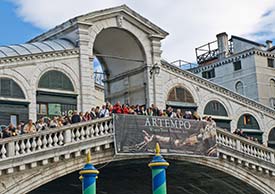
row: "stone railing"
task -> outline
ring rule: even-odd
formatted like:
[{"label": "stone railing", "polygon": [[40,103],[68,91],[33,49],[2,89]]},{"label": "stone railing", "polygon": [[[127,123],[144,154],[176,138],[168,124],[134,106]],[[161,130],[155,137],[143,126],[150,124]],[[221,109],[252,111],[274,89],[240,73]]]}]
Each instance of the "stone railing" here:
[{"label": "stone railing", "polygon": [[[37,133],[19,136],[0,140],[0,173],[10,174],[17,170],[21,171],[27,168],[32,168],[38,165],[45,165],[51,162],[56,162],[62,159],[68,159],[72,156],[76,157],[81,155],[82,151],[90,149],[94,149],[94,151],[98,151],[111,148],[114,141],[113,132],[113,126],[112,117],[99,119],[88,122],[75,124],[60,128],[50,129]],[[221,129],[217,129],[217,145],[219,158],[228,162],[233,162],[236,164],[268,174],[275,176],[275,158],[274,160],[275,151],[262,145],[233,134]]]},{"label": "stone railing", "polygon": [[234,162],[240,165],[262,172],[275,176],[275,150],[264,146],[264,145],[252,141],[229,132],[221,129],[217,129],[217,138],[216,136],[218,151],[221,159],[228,160],[231,162]]},{"label": "stone railing", "polygon": [[[113,141],[113,130],[112,117],[95,120],[89,122],[74,124],[66,126],[60,128],[48,129],[44,131],[36,133],[23,135],[5,139],[0,139],[0,171],[7,170],[7,173],[10,173],[14,171],[14,167],[23,165],[30,163],[35,166],[37,165],[36,162],[41,161],[47,163],[50,158],[54,158],[54,160],[58,160],[56,157],[63,155],[64,158],[70,158],[70,155],[73,151],[72,145],[84,142],[90,143],[88,141],[100,139],[108,137],[109,142],[105,141],[106,144],[110,145]],[[76,155],[79,155],[81,150],[76,146],[74,147]],[[6,161],[9,161],[12,160],[13,164],[10,164]],[[66,145],[70,150],[71,151],[66,151]],[[41,156],[41,153],[48,153],[43,156]],[[39,155],[39,158],[35,157],[35,155]],[[62,151],[58,152],[58,148],[60,151],[62,148]],[[25,157],[27,160],[23,161]],[[17,162],[16,159],[20,159]],[[55,150],[52,152],[50,151]]]}]

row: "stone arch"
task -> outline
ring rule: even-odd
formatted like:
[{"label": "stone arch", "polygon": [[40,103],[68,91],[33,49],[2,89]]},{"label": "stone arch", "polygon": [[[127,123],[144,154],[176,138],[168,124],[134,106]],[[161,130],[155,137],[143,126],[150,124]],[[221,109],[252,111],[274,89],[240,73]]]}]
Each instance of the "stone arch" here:
[{"label": "stone arch", "polygon": [[36,88],[33,89],[36,90],[38,89],[38,85],[41,78],[46,72],[53,70],[59,71],[63,73],[69,78],[73,85],[75,91],[73,92],[78,93],[79,93],[80,86],[79,83],[78,73],[76,73],[74,69],[68,65],[63,63],[40,63],[42,64],[38,64],[34,71],[33,76],[34,79],[32,79],[31,85]]},{"label": "stone arch", "polygon": [[32,91],[31,92],[31,87],[29,83],[23,75],[16,71],[11,69],[6,69],[1,76],[1,78],[8,78],[13,80],[21,89],[24,94],[25,98],[25,100],[30,100]]},{"label": "stone arch", "polygon": [[[39,81],[38,86],[39,88],[50,89],[58,90],[69,91],[74,92],[75,90],[72,83],[70,79],[67,75],[60,71],[53,70],[49,70],[42,75]],[[50,81],[48,80],[52,80],[57,78],[61,79],[60,80]]]},{"label": "stone arch", "polygon": [[237,123],[240,117],[245,114],[249,114],[253,116],[256,120],[257,121],[259,126],[261,130],[261,131],[265,132],[264,129],[265,129],[264,125],[265,126],[263,122],[262,121],[260,113],[257,113],[250,109],[248,109],[244,107],[240,107],[240,108],[236,110],[237,111],[233,113],[234,117],[232,123],[232,129],[236,129],[237,127]]},{"label": "stone arch", "polygon": [[[38,170],[36,168],[28,170],[29,174],[25,174],[25,175],[21,177],[19,185],[17,181],[9,182],[9,186],[6,191],[12,193],[16,193],[20,194],[27,193],[42,185],[76,171],[82,169],[85,163],[84,157],[78,157],[70,159],[65,166],[63,161],[55,163],[50,163],[46,166],[42,166],[42,168]],[[254,174],[250,173],[248,169],[241,167],[243,166],[230,165],[220,160],[213,159],[209,158],[205,158],[182,156],[177,156],[169,155],[164,157],[171,160],[180,161],[181,160],[196,164],[202,165],[207,167],[221,171],[243,181],[248,179],[248,173],[249,175],[249,181],[246,182],[256,189],[264,193],[269,193],[274,191],[274,188],[271,187]],[[94,157],[93,164],[96,165],[113,161],[113,157],[111,154],[114,154],[110,149],[109,152],[93,154]],[[129,157],[116,157],[115,161],[121,161],[135,159],[146,159],[150,160],[150,156],[133,156]]]},{"label": "stone arch", "polygon": [[89,37],[91,38],[89,42],[89,49],[92,56],[93,56],[93,50],[95,41],[98,35],[102,30],[110,28],[115,28],[120,29],[132,34],[139,42],[139,43],[144,51],[145,59],[146,59],[146,63],[151,63],[152,58],[150,57],[151,47],[150,42],[147,35],[139,29],[133,25],[128,25],[128,22],[124,21],[123,25],[121,25],[117,22],[116,18],[109,18],[111,19],[101,20],[99,21],[94,23],[89,29]]},{"label": "stone arch", "polygon": [[217,101],[222,104],[225,109],[227,113],[229,118],[232,118],[233,110],[231,103],[225,98],[222,98],[214,94],[207,94],[203,96],[199,107],[198,109],[198,113],[199,111],[202,115],[204,112],[205,108],[209,102],[213,101]]},{"label": "stone arch", "polygon": [[[105,77],[104,92],[105,100],[115,103],[120,100],[122,103],[137,104],[148,104],[149,99],[148,94],[150,92],[149,88],[150,84],[144,84],[144,82],[149,82],[146,66],[151,66],[153,62],[152,59],[152,47],[148,32],[143,31],[124,18],[121,25],[119,22],[117,17],[112,17],[114,18],[105,19],[94,22],[92,26],[88,28],[88,46],[86,47],[91,58],[97,56],[105,69]],[[93,73],[92,67],[90,72]]]},{"label": "stone arch", "polygon": [[274,150],[275,146],[275,126],[272,128],[271,128],[267,134],[268,134],[267,141],[267,143],[268,147],[272,147]]},{"label": "stone arch", "polygon": [[163,100],[165,104],[167,100],[170,90],[175,87],[181,87],[187,89],[191,94],[193,98],[195,103],[198,105],[198,103],[200,100],[200,98],[195,87],[191,84],[187,82],[183,82],[183,80],[179,78],[175,78],[166,83],[163,88]]}]

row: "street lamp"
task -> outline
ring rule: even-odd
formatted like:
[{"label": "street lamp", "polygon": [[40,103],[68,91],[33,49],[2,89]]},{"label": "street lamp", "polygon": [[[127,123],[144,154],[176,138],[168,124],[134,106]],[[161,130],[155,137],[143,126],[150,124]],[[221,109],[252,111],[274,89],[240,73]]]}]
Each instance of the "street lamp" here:
[{"label": "street lamp", "polygon": [[158,75],[160,72],[160,66],[156,63],[151,67],[150,72],[150,79],[151,79],[153,75]]}]

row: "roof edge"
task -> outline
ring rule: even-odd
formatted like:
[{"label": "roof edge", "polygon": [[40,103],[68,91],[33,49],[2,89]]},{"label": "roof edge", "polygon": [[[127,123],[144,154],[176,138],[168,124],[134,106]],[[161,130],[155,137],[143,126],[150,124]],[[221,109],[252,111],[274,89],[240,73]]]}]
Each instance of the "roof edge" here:
[{"label": "roof edge", "polygon": [[91,12],[77,16],[66,21],[62,23],[35,37],[28,41],[27,43],[33,43],[31,42],[41,41],[51,37],[62,31],[66,30],[72,27],[82,20],[84,18],[93,15],[95,16],[99,14],[105,14],[110,13],[119,12],[123,11],[133,17],[136,18],[148,26],[152,28],[164,37],[165,37],[170,34],[169,33],[165,31],[138,13],[129,7],[125,4],[122,4],[122,5],[104,9]]},{"label": "roof edge", "polygon": [[231,39],[237,39],[242,41],[247,42],[254,45],[259,46],[266,47],[266,45],[260,43],[250,40],[246,39],[242,37],[238,37],[238,36],[233,35],[232,34]]}]

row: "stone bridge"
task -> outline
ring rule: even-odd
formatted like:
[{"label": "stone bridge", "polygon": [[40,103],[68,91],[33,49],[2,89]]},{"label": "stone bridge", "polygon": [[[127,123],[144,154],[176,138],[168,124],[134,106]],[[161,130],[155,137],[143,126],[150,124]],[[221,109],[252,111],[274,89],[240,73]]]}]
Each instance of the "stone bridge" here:
[{"label": "stone bridge", "polygon": [[[51,181],[76,171],[83,167],[85,155],[91,149],[94,164],[99,164],[108,162],[142,158],[148,158],[148,156],[138,156],[134,155],[126,156],[117,156],[114,152],[114,136],[112,118],[110,117],[96,120],[48,130],[38,133],[1,140],[0,145],[0,170],[1,174],[0,181],[0,193],[22,194],[27,193]],[[181,161],[186,161],[205,166],[224,172],[245,182],[264,194],[275,194],[275,167],[274,150],[259,144],[235,135],[221,129],[217,129],[217,135],[218,159],[202,157],[194,157],[178,155],[166,155],[164,158]]]}]

